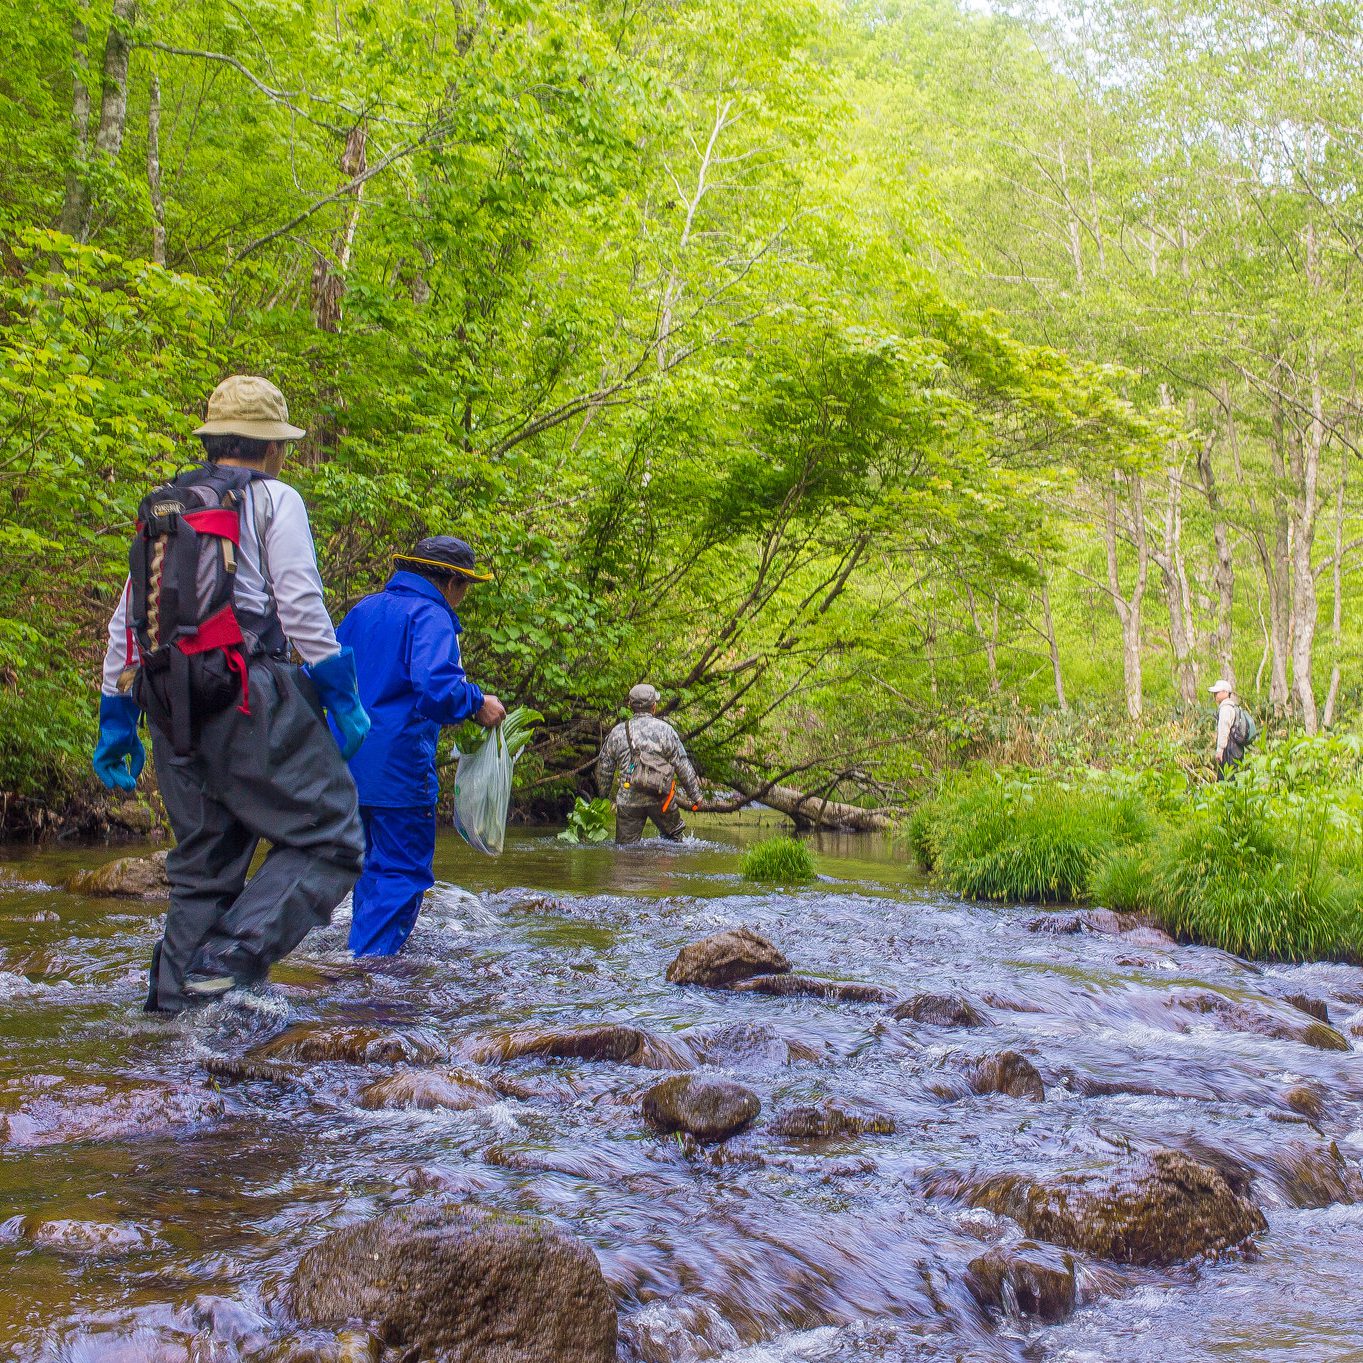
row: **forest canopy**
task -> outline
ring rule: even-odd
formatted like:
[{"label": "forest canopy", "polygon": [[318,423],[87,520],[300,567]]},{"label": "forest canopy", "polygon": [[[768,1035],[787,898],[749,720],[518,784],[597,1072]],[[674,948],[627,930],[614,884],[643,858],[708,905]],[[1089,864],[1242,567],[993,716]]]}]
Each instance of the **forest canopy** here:
[{"label": "forest canopy", "polygon": [[528,802],[570,799],[630,684],[651,679],[710,781],[751,793],[779,781],[855,803],[892,803],[947,755],[1077,733],[1088,757],[1112,736],[1195,711],[1220,673],[1265,717],[1315,733],[1357,707],[1359,505],[1349,478],[1359,442],[1353,287],[1359,261],[1362,18],[1348,7],[1019,0],[980,11],[943,0],[581,3],[322,0],[64,0],[0,14],[0,491],[0,791],[54,805],[86,789],[103,639],[140,496],[197,454],[192,432],[211,387],[232,371],[270,376],[307,432],[289,467],[310,509],[334,616],[385,579],[391,553],[430,533],[464,535],[496,569],[465,612],[470,673],[549,721],[519,774]]}]

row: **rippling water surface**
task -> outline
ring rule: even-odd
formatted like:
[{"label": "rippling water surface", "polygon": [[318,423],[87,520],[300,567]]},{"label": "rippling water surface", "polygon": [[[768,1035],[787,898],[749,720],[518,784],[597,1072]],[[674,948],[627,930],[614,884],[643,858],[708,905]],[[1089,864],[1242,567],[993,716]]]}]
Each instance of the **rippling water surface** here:
[{"label": "rippling water surface", "polygon": [[[1258,971],[1221,954],[1125,934],[1036,932],[1037,910],[967,906],[923,886],[883,840],[825,839],[818,884],[793,892],[762,892],[737,876],[739,830],[717,825],[689,846],[564,848],[546,834],[513,832],[502,860],[479,859],[451,836],[441,841],[436,886],[405,956],[361,967],[346,959],[343,922],[310,937],[262,994],[219,1003],[182,1023],[139,1013],[160,904],[77,898],[56,888],[73,870],[130,850],[12,853],[0,866],[0,1349],[5,1357],[93,1363],[234,1363],[266,1348],[281,1329],[278,1291],[301,1252],[331,1228],[421,1196],[444,1195],[549,1218],[593,1245],[621,1305],[622,1357],[651,1363],[887,1360],[1130,1363],[1227,1359],[1303,1363],[1363,1359],[1363,1205],[1309,1206],[1283,1173],[1282,1151],[1294,1142],[1336,1146],[1350,1165],[1363,1157],[1363,1076],[1357,1056],[1240,1031],[1178,1002],[1210,989],[1300,1023],[1285,993],[1321,998],[1342,1032],[1360,1023],[1363,971],[1330,965]],[[927,1193],[937,1174],[1114,1168],[1156,1145],[1225,1151],[1255,1172],[1253,1195],[1270,1222],[1256,1257],[1162,1272],[1084,1265],[1081,1310],[1059,1327],[985,1319],[963,1286],[965,1263],[1016,1228]],[[475,1112],[363,1111],[355,1096],[384,1066],[315,1063],[293,1085],[213,1080],[203,1056],[237,1054],[297,1021],[373,1024],[423,1037],[461,1063],[481,1039],[512,1029],[622,1020],[704,1052],[711,1069],[757,1090],[764,1115],[750,1132],[706,1151],[649,1135],[639,1119],[639,1096],[659,1076],[627,1065],[526,1058],[497,1068],[522,1094]],[[804,973],[877,984],[901,994],[960,990],[977,1003],[988,1025],[963,1031],[893,1021],[886,1006],[676,988],[663,975],[681,944],[742,923],[770,937]],[[833,1096],[894,1119],[895,1133],[816,1142],[778,1139],[762,1124],[780,1109]],[[948,1080],[969,1056],[1010,1047],[1032,1058],[1047,1084],[1044,1102],[950,1093]],[[1324,1113],[1311,1125],[1284,1097],[1303,1083],[1316,1085]]]}]

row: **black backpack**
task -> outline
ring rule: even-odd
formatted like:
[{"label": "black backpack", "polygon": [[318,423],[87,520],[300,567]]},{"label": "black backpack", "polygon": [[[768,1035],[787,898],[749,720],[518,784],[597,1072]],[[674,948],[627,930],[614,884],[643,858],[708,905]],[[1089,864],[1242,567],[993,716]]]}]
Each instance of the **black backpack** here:
[{"label": "black backpack", "polygon": [[194,752],[204,720],[239,699],[241,712],[250,714],[247,656],[258,646],[256,635],[245,633],[234,604],[241,510],[249,483],[267,476],[258,470],[209,464],[187,471],[145,496],[139,507],[136,533],[130,552],[129,624],[140,650],[140,665],[131,693],[181,757]]}]

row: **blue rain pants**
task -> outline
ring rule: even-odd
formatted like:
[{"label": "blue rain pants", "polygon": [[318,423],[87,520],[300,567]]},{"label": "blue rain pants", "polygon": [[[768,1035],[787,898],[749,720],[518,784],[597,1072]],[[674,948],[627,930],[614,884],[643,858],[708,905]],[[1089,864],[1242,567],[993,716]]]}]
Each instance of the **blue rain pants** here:
[{"label": "blue rain pants", "polygon": [[434,884],[433,865],[436,836],[436,811],[434,806],[386,807],[361,806],[366,848],[363,872],[354,887],[349,946],[355,956],[386,956],[398,953],[415,927],[425,891]]}]

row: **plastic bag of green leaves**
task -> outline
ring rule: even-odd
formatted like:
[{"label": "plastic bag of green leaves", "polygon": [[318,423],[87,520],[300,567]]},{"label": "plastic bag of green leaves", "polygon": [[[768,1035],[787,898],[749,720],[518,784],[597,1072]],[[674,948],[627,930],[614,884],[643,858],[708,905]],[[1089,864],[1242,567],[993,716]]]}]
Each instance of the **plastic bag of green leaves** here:
[{"label": "plastic bag of green leaves", "polygon": [[461,727],[456,737],[457,763],[454,784],[454,823],[457,831],[472,848],[490,856],[499,856],[503,849],[514,767],[517,759],[533,736],[533,726],[543,720],[541,715],[524,707],[515,707],[501,724],[490,730],[471,723]]}]

